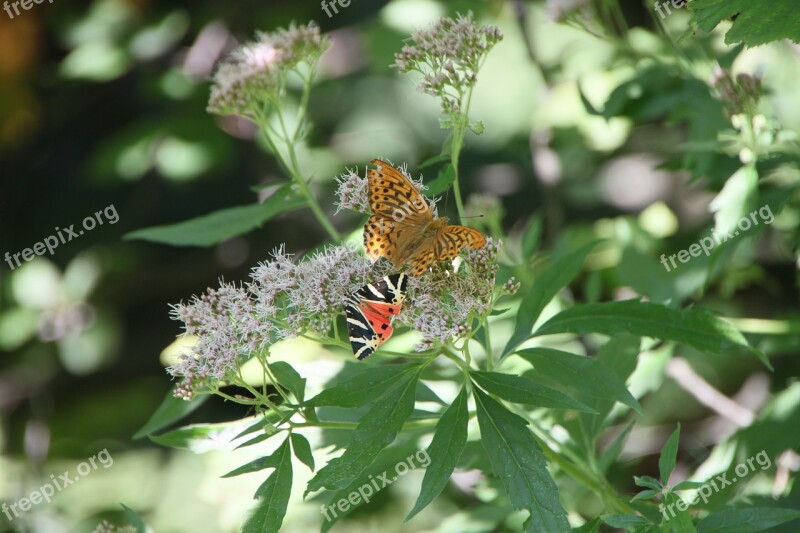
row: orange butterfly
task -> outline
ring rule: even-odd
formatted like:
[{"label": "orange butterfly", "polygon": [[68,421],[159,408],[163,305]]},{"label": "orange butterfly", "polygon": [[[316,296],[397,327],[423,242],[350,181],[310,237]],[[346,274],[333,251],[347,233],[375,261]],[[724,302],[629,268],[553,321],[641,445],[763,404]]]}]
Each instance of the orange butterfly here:
[{"label": "orange butterfly", "polygon": [[403,173],[385,162],[375,159],[370,162],[379,168],[367,171],[369,203],[372,213],[364,228],[364,244],[367,256],[374,262],[380,257],[386,257],[397,268],[410,267],[413,275],[421,276],[431,264],[454,259],[465,246],[476,249],[485,245],[486,239],[478,230],[458,225],[448,225],[447,217],[434,218],[424,197]]}]

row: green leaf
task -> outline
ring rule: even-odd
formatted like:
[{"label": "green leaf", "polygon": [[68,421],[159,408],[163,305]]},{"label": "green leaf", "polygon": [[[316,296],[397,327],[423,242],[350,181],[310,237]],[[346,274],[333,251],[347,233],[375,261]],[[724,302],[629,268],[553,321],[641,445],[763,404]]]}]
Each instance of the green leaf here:
[{"label": "green leaf", "polygon": [[647,523],[647,521],[644,517],[637,515],[605,515],[601,517],[603,521],[610,526],[622,529],[643,525]]},{"label": "green leaf", "polygon": [[455,180],[456,174],[452,164],[444,165],[436,178],[425,184],[428,188],[425,192],[426,197],[432,197],[442,193],[449,189]]},{"label": "green leaf", "polygon": [[362,372],[347,380],[325,390],[307,402],[308,406],[329,406],[355,408],[366,404],[375,398],[383,394],[390,388],[401,382],[404,377],[419,369],[419,363],[409,363],[405,364],[389,365],[373,368],[367,368]]},{"label": "green leaf", "polygon": [[292,447],[295,455],[299,460],[309,467],[309,469],[313,472],[315,468],[315,464],[313,455],[310,444],[306,438],[306,437],[301,434],[295,433],[291,433],[291,439]]},{"label": "green leaf", "polygon": [[534,336],[548,335],[559,333],[573,333],[577,334],[600,333],[611,336],[624,333],[678,342],[705,353],[718,354],[732,348],[742,348],[758,356],[765,365],[772,369],[767,359],[761,352],[749,346],[743,335],[729,323],[700,308],[675,309],[658,304],[633,300],[578,305],[569,308],[553,317],[536,330]]},{"label": "green leaf", "polygon": [[678,423],[677,427],[670,437],[669,437],[661,451],[659,459],[659,470],[661,483],[665,485],[667,484],[669,477],[675,467],[679,442],[680,430],[680,423]]},{"label": "green leaf", "polygon": [[487,391],[496,395],[507,401],[542,407],[561,409],[572,409],[592,413],[596,412],[591,408],[559,391],[535,382],[524,377],[493,372],[474,371],[469,374],[476,383]]},{"label": "green leaf", "polygon": [[298,400],[301,404],[303,402],[306,384],[306,379],[301,377],[299,373],[289,364],[283,361],[280,361],[269,364],[269,368],[276,378],[279,384],[288,389]]},{"label": "green leaf", "polygon": [[697,527],[697,533],[754,533],[766,530],[793,520],[800,519],[800,510],[784,508],[753,507],[740,509],[728,509],[714,513],[699,521]]},{"label": "green leaf", "polygon": [[648,489],[640,492],[633,497],[630,501],[646,500],[650,499],[657,495],[661,493],[661,490],[652,489]]},{"label": "green leaf", "polygon": [[573,529],[573,533],[598,533],[602,520],[598,517],[597,517],[581,526]]},{"label": "green leaf", "polygon": [[684,502],[684,511],[678,507],[678,503],[680,496],[672,492],[666,492],[664,495],[663,505],[665,506],[662,512],[662,524],[668,520],[671,530],[680,533],[697,533],[691,515],[688,511],[688,506],[692,504],[689,502]]},{"label": "green leaf", "polygon": [[670,488],[674,492],[685,490],[690,490],[700,488],[707,483],[695,481],[683,481]]},{"label": "green leaf", "polygon": [[124,504],[121,504],[124,510],[125,517],[127,524],[135,527],[137,533],[152,533],[153,529],[140,517],[138,513],[129,507]]},{"label": "green leaf", "polygon": [[413,508],[404,519],[408,521],[438,496],[447,484],[454,470],[464,448],[467,438],[467,427],[469,418],[466,387],[463,387],[458,395],[442,416],[438,423],[431,443],[427,449],[430,462],[423,479],[419,496]]},{"label": "green leaf", "polygon": [[150,440],[158,445],[190,450],[196,453],[203,453],[214,450],[230,449],[235,438],[249,423],[241,419],[236,421],[213,424],[198,424],[186,426],[177,429],[160,435],[147,435]]},{"label": "green leaf", "polygon": [[650,476],[634,476],[634,481],[637,486],[642,487],[650,488],[656,490],[661,490],[662,486],[660,482],[654,478]]},{"label": "green leaf", "polygon": [[189,401],[174,397],[174,387],[167,394],[162,402],[144,425],[134,434],[133,439],[139,439],[151,434],[183,418],[191,413],[201,406],[211,396],[205,395],[199,395]]},{"label": "green leaf", "polygon": [[287,438],[274,454],[278,457],[279,461],[274,471],[258,489],[256,495],[258,502],[255,507],[251,509],[242,530],[243,533],[277,533],[283,521],[288,505],[293,480],[292,471],[291,453],[289,447],[289,439]]},{"label": "green leaf", "polygon": [[333,459],[309,481],[305,494],[321,489],[336,490],[347,486],[366,468],[372,463],[381,450],[392,443],[406,420],[413,412],[415,401],[415,390],[421,367],[418,367],[416,372],[403,374],[398,383],[383,394],[360,420],[343,455]]},{"label": "green leaf", "polygon": [[548,473],[542,451],[523,419],[509,411],[502,405],[475,387],[474,392],[482,443],[494,471],[502,483],[513,507],[517,509],[528,509],[531,514],[526,530],[530,532],[566,532],[571,531],[565,512],[559,500],[557,487]]},{"label": "green leaf", "polygon": [[531,258],[539,245],[541,237],[542,223],[542,217],[538,214],[534,214],[530,219],[528,225],[525,230],[522,237],[522,251],[523,257],[527,259]]},{"label": "green leaf", "polygon": [[[638,402],[631,394],[622,380],[600,360],[554,349],[544,348],[521,349],[517,354],[531,363],[535,371],[580,393],[585,402],[593,401],[597,402],[607,400],[618,401],[641,413],[641,408]],[[586,378],[591,375],[591,379]]]},{"label": "green leaf", "polygon": [[263,470],[269,468],[276,468],[280,464],[282,449],[286,441],[271,455],[262,457],[256,459],[221,476],[223,478],[228,478]]},{"label": "green leaf", "polygon": [[127,240],[142,240],[179,246],[190,246],[207,247],[248,232],[260,226],[275,216],[305,206],[305,199],[291,189],[291,183],[286,183],[263,203],[228,208],[175,224],[145,228],[128,233],[122,239]]},{"label": "green leaf", "polygon": [[688,4],[692,15],[692,25],[708,33],[723,21],[736,16],[731,27],[725,35],[725,44],[744,42],[748,48],[778,40],[789,39],[795,42],[800,42],[800,19],[797,15],[797,4],[795,0],[773,0],[769,2],[769,9],[764,9],[765,5],[747,0],[694,0]]},{"label": "green leaf", "polygon": [[537,277],[528,293],[523,299],[518,312],[514,331],[503,352],[503,356],[511,352],[524,341],[531,337],[531,331],[542,310],[562,288],[569,284],[579,273],[587,256],[598,243],[597,240],[586,245],[556,261]]},{"label": "green leaf", "polygon": [[433,156],[425,160],[417,165],[417,170],[421,169],[443,162],[450,161],[451,158],[449,154],[438,154],[440,155]]},{"label": "green leaf", "polygon": [[740,167],[731,177],[727,179],[722,189],[711,202],[709,207],[714,214],[715,226],[715,231],[727,234],[728,232],[735,237],[739,235],[740,231],[737,225],[741,219],[746,217],[758,207],[758,185],[759,177],[755,165],[751,164]]}]

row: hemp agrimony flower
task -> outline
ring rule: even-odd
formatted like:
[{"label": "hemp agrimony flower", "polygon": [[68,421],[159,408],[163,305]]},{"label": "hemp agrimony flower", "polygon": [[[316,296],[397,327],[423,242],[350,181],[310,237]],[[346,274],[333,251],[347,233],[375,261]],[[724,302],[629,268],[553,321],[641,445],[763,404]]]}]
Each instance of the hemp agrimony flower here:
[{"label": "hemp agrimony flower", "polygon": [[[336,202],[337,208],[336,214],[343,209],[347,209],[363,213],[371,213],[368,200],[368,179],[359,175],[357,171],[349,170],[344,174],[340,175],[336,179],[338,186],[336,193],[339,201]],[[420,193],[424,193],[429,188],[423,184],[422,178],[415,180],[408,172],[405,165],[397,167],[409,180]],[[438,216],[435,199],[428,199],[428,204],[430,209],[434,216]]]},{"label": "hemp agrimony flower", "polygon": [[304,76],[303,66],[314,68],[319,58],[330,45],[328,38],[321,35],[318,27],[312,22],[307,25],[299,26],[293,24],[287,29],[280,28],[272,33],[257,33],[255,41],[246,43],[233,51],[218,67],[213,77],[211,93],[207,109],[209,113],[224,115],[239,115],[249,118],[255,118],[263,109],[265,104],[278,97],[285,91],[287,74],[294,71]]},{"label": "hemp agrimony flower", "polygon": [[400,53],[396,54],[394,66],[402,73],[417,72],[424,76],[418,87],[420,91],[440,99],[442,110],[446,117],[444,127],[451,127],[458,116],[466,116],[470,92],[477,79],[477,72],[490,49],[503,38],[497,26],[486,26],[478,27],[474,21],[471,12],[466,16],[458,15],[457,19],[441,18],[428,29],[415,31],[410,38],[414,44],[404,46]]}]

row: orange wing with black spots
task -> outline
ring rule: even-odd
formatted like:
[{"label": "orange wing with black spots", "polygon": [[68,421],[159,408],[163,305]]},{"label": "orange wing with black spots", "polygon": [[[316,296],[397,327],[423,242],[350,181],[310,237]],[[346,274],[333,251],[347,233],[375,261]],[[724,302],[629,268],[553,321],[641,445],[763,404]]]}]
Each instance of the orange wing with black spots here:
[{"label": "orange wing with black spots", "polygon": [[369,206],[373,212],[364,227],[364,244],[367,255],[373,262],[384,256],[397,268],[408,268],[413,275],[420,276],[433,264],[453,259],[465,246],[476,250],[486,243],[484,236],[476,230],[464,226],[447,225],[447,218],[434,218],[424,197],[401,171],[380,160],[372,160],[372,164],[379,168],[367,170]]},{"label": "orange wing with black spots", "polygon": [[377,283],[368,284],[349,297],[346,307],[346,316],[350,341],[355,357],[360,360],[367,358],[382,344],[391,337],[393,330],[391,323],[392,317],[400,313],[405,298],[406,278],[405,274],[392,274],[385,277]]}]

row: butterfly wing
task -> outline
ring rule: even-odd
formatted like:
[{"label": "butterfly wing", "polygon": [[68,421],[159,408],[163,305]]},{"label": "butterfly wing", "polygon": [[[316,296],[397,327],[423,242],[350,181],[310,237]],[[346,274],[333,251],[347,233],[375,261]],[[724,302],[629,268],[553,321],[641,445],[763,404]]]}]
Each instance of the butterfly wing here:
[{"label": "butterfly wing", "polygon": [[379,257],[385,257],[391,261],[396,268],[401,268],[412,254],[416,251],[417,243],[424,228],[433,220],[433,216],[424,197],[413,184],[401,171],[385,162],[376,159],[370,162],[379,168],[368,170],[368,200],[373,214],[365,224],[364,233],[364,244],[367,255],[374,263]]},{"label": "butterfly wing", "polygon": [[424,274],[428,267],[436,262],[449,261],[456,257],[465,246],[475,250],[485,245],[486,241],[484,235],[472,228],[456,225],[443,226],[433,237],[423,242],[406,262],[411,267],[413,275],[418,276]]},{"label": "butterfly wing", "polygon": [[346,314],[351,346],[357,359],[362,360],[368,357],[382,344],[391,337],[393,330],[391,323],[391,317],[396,316],[401,311],[405,296],[406,278],[404,274],[393,274],[385,277],[380,281],[363,287],[351,296],[346,306]]},{"label": "butterfly wing", "polygon": [[370,207],[373,213],[389,220],[408,225],[423,225],[434,218],[424,197],[413,184],[400,170],[385,162],[375,159],[370,162],[379,168],[367,170],[368,188],[368,199]]}]

